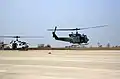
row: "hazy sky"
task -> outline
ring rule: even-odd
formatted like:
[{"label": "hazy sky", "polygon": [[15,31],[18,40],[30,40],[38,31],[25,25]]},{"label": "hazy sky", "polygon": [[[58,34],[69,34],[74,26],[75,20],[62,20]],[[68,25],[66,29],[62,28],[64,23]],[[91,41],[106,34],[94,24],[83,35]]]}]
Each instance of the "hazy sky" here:
[{"label": "hazy sky", "polygon": [[[100,25],[108,24],[108,27],[92,29],[80,31],[82,33],[83,33],[87,34],[90,40],[90,42],[89,40],[90,45],[96,45],[98,41],[103,44],[105,44],[109,42],[113,45],[120,45],[120,36],[119,38],[120,30],[120,0],[0,0],[0,35],[32,35],[39,36],[37,35],[44,36],[44,38],[40,39],[21,39],[29,42],[32,44],[36,44],[41,43],[50,44],[54,46],[58,46],[69,45],[69,43],[66,43],[61,41],[57,41],[52,38],[52,36],[51,32],[48,32],[47,29],[52,28],[57,25],[59,29],[60,28],[76,28],[93,26]],[[66,36],[71,32],[58,32],[56,33],[60,36]]]}]

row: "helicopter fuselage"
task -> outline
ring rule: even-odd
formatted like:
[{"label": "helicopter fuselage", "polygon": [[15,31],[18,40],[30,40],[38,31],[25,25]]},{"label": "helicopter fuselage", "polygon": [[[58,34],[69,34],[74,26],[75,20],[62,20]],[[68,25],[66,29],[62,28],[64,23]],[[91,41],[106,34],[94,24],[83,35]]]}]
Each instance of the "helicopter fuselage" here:
[{"label": "helicopter fuselage", "polygon": [[75,34],[69,34],[69,37],[58,37],[55,33],[54,31],[53,33],[53,37],[57,40],[68,42],[75,44],[83,44],[84,42],[84,44],[88,43],[89,40],[86,35],[82,35],[77,33]]}]

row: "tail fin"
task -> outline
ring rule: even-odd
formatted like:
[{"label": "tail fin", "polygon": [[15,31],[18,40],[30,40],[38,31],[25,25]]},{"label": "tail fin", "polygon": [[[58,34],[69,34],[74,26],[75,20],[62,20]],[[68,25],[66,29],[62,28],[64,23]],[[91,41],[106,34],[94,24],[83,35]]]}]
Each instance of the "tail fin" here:
[{"label": "tail fin", "polygon": [[55,32],[52,32],[54,38],[57,39],[58,39],[57,34],[56,36]]},{"label": "tail fin", "polygon": [[54,38],[57,39],[58,39],[57,35],[55,34],[57,27],[56,25],[55,28],[53,32],[52,33]]}]

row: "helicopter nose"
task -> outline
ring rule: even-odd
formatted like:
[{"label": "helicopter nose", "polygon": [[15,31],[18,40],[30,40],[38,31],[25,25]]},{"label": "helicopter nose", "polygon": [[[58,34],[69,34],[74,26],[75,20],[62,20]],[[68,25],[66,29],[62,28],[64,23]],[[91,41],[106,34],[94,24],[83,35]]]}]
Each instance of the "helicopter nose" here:
[{"label": "helicopter nose", "polygon": [[88,41],[89,41],[88,37],[87,40]]},{"label": "helicopter nose", "polygon": [[89,41],[88,37],[87,39],[87,43]]},{"label": "helicopter nose", "polygon": [[87,37],[86,38],[85,42],[87,43],[89,40]]}]

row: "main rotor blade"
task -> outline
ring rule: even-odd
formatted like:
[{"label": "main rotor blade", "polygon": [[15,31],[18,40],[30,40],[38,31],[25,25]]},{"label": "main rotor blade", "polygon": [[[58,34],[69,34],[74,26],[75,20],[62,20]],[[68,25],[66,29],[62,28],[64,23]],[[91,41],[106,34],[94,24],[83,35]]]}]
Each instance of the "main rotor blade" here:
[{"label": "main rotor blade", "polygon": [[20,36],[20,38],[45,38],[42,36]]},{"label": "main rotor blade", "polygon": [[14,36],[0,36],[0,38],[14,38]]},{"label": "main rotor blade", "polygon": [[43,36],[0,36],[0,38],[43,38]]},{"label": "main rotor blade", "polygon": [[[97,28],[104,27],[107,25],[102,25],[104,26],[99,26],[91,27],[83,28],[79,28],[71,29],[73,28],[67,29],[56,29],[56,31],[68,31],[81,30],[93,28]],[[54,29],[48,29],[48,31],[54,31]]]},{"label": "main rotor blade", "polygon": [[[73,28],[69,29],[56,29],[56,31],[67,31],[78,30],[77,28],[75,29],[71,29]],[[48,31],[54,31],[54,29],[48,29]]]},{"label": "main rotor blade", "polygon": [[104,26],[98,26],[92,27],[82,28],[78,28],[81,30],[93,28],[98,28],[108,26],[106,25],[102,25]]}]

